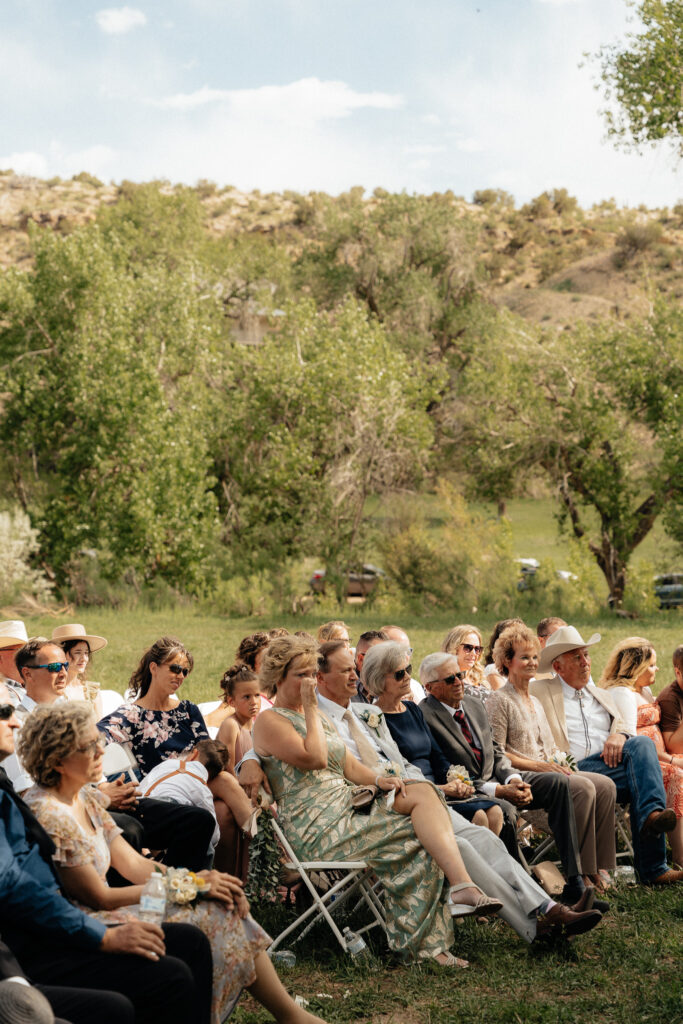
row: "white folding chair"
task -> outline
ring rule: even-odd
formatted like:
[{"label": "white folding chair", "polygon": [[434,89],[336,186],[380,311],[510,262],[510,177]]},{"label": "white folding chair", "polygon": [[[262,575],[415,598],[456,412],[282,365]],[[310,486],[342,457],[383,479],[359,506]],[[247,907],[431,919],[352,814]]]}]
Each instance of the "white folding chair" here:
[{"label": "white folding chair", "polygon": [[[278,935],[269,948],[270,954],[290,935],[305,925],[295,941],[302,939],[318,921],[325,920],[342,948],[346,953],[346,945],[343,935],[332,916],[343,911],[353,897],[358,897],[356,904],[348,910],[349,915],[365,903],[374,919],[371,923],[355,930],[360,933],[378,926],[386,932],[386,918],[383,906],[376,890],[376,883],[372,870],[365,861],[301,861],[294,852],[274,816],[272,822],[273,831],[287,858],[285,868],[298,874],[312,901],[311,905],[291,924]],[[325,872],[333,872],[336,877],[323,894],[310,878],[313,872],[324,876]]]},{"label": "white folding chair", "polygon": [[102,761],[102,771],[104,776],[119,775],[122,773],[126,775],[130,781],[137,782],[136,771],[138,767],[137,762],[132,753],[125,745],[117,743],[110,743],[105,746]]}]

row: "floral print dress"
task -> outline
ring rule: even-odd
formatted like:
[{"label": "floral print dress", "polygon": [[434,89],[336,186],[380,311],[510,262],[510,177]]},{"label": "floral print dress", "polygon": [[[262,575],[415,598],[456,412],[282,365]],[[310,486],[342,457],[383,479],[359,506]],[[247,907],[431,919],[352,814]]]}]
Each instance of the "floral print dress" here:
[{"label": "floral print dress", "polygon": [[[270,936],[249,916],[244,920],[215,900],[206,900],[190,906],[167,905],[166,922],[193,924],[200,928],[211,942],[213,965],[212,1024],[219,1024],[227,1018],[239,999],[242,989],[256,980],[254,958],[271,944]],[[26,801],[57,847],[53,857],[57,866],[70,867],[92,864],[105,883],[110,864],[109,845],[121,832],[105,808],[107,800],[97,789],[87,786],[81,790],[81,799],[95,831],[88,833],[50,790],[35,786],[24,794]],[[106,924],[120,924],[137,915],[139,909],[137,905],[109,911],[94,911],[88,906],[77,904],[87,913]]]},{"label": "floral print dress", "polygon": [[[328,749],[327,769],[304,771],[271,756],[260,757],[278,806],[282,827],[297,855],[306,859],[345,860],[361,858],[372,866],[383,885],[389,947],[407,959],[427,959],[449,949],[453,942],[452,920],[445,907],[444,875],[417,839],[409,817],[387,809],[386,797],[378,796],[367,815],[354,813],[351,807],[351,784],[343,777],[346,749],[338,733],[322,718]],[[307,735],[304,714],[275,706],[274,711],[288,719],[302,736]]]},{"label": "floral print dress", "polygon": [[[666,806],[674,810],[677,818],[683,817],[683,768],[660,761],[666,795]],[[663,738],[659,726],[661,718],[661,709],[657,702],[638,706],[637,717],[637,732],[648,736],[653,740],[659,753],[665,750]]]},{"label": "floral print dress", "polygon": [[209,738],[209,733],[199,708],[191,701],[181,700],[175,708],[165,711],[144,708],[132,703],[125,704],[98,722],[97,726],[104,734],[109,742],[128,744],[138,763],[141,779],[162,761],[170,757],[177,757],[186,750],[195,746],[199,740]]}]

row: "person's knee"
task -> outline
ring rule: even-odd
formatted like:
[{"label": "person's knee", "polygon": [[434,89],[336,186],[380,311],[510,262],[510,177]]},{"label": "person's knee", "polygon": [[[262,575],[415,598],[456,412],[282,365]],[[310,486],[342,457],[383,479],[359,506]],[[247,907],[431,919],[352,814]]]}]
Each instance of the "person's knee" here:
[{"label": "person's knee", "polygon": [[488,827],[489,821],[486,812],[479,808],[474,814],[472,819],[472,823],[476,825],[484,827]]},{"label": "person's knee", "polygon": [[502,828],[504,818],[502,810],[498,805],[490,807],[485,811],[487,819],[491,826],[493,828],[498,831]]}]

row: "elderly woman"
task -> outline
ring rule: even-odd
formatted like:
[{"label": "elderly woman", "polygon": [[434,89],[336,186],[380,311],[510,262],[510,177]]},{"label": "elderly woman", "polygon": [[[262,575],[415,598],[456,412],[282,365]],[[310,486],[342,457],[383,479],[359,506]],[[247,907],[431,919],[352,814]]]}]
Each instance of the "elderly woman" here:
[{"label": "elderly woman", "polygon": [[[422,782],[406,783],[396,774],[376,774],[350,754],[332,724],[319,713],[315,690],[318,661],[317,645],[303,638],[288,636],[272,640],[262,662],[261,680],[277,689],[274,707],[260,714],[254,723],[253,741],[287,828],[288,838],[298,855],[306,859],[343,860],[361,858],[373,867],[384,888],[388,941],[391,948],[408,959],[433,959],[445,966],[467,966],[447,952],[453,941],[451,915],[498,912],[502,905],[483,896],[464,868],[445,805],[432,786]],[[367,814],[354,813],[351,798],[353,786],[377,786],[378,793]],[[446,909],[443,904],[444,874],[451,886]],[[393,796],[393,811],[387,799],[387,794]]]},{"label": "elderly woman", "polygon": [[529,685],[537,670],[540,644],[536,635],[523,624],[515,624],[502,632],[495,644],[493,652],[495,663],[502,676],[507,677],[507,684],[488,699],[486,707],[495,740],[503,747],[513,767],[521,771],[562,773],[567,777],[574,811],[584,880],[602,889],[610,879],[606,873],[616,867],[615,818],[616,788],[610,779],[595,773],[573,772],[556,746],[542,706],[537,698],[529,694]]},{"label": "elderly woman", "polygon": [[411,679],[410,648],[402,643],[385,642],[376,645],[367,652],[360,677],[366,690],[372,695],[384,714],[386,724],[403,756],[420,770],[427,780],[438,786],[451,806],[470,821],[489,828],[499,836],[504,822],[502,809],[492,801],[476,798],[473,786],[460,780],[448,781],[448,775],[451,765],[437,744],[419,708],[411,699]]},{"label": "elderly woman", "polygon": [[484,670],[481,664],[481,656],[483,651],[482,636],[477,627],[467,624],[463,624],[455,627],[448,632],[441,646],[442,651],[454,655],[457,659],[460,672],[464,673],[464,695],[476,697],[485,703],[498,685],[495,675],[490,682],[485,676]]},{"label": "elderly woman", "polygon": [[[166,867],[145,858],[128,846],[103,805],[104,800],[93,785],[101,776],[103,743],[89,706],[79,701],[37,708],[25,722],[19,740],[20,755],[36,784],[25,794],[27,802],[55,844],[54,859],[63,889],[72,900],[108,924],[124,923],[130,915],[136,916],[144,884],[155,869],[165,873]],[[187,907],[169,902],[165,920],[191,923],[200,927],[211,941],[213,964],[212,1024],[220,1024],[228,1016],[245,987],[280,1020],[300,1024],[321,1024],[320,1019],[297,1007],[282,986],[265,951],[271,940],[248,914],[249,908],[238,879],[215,871],[201,872],[210,899]],[[106,877],[111,864],[131,885],[109,888]]]},{"label": "elderly woman", "polygon": [[[177,691],[193,668],[193,657],[180,641],[163,636],[145,652],[129,683],[128,696],[135,698],[98,722],[98,728],[109,741],[127,745],[138,762],[141,775],[145,775],[165,759],[179,756],[187,750],[193,748],[200,739],[209,738],[209,733],[199,708],[190,701],[177,699]],[[236,780],[228,772],[222,772],[208,783],[216,803],[216,813],[221,832],[221,839],[216,850],[215,863],[222,869],[243,875],[246,869],[246,854],[234,824],[248,832],[253,822],[253,807]]]},{"label": "elderly woman", "polygon": [[610,690],[610,695],[617,707],[623,720],[632,732],[649,736],[655,744],[662,773],[666,795],[666,806],[672,809],[676,816],[676,826],[669,834],[673,860],[679,867],[683,865],[683,756],[667,753],[659,726],[662,711],[653,696],[652,689],[658,669],[656,652],[652,644],[644,638],[635,636],[629,637],[617,644],[611,652],[599,682],[600,686]]}]

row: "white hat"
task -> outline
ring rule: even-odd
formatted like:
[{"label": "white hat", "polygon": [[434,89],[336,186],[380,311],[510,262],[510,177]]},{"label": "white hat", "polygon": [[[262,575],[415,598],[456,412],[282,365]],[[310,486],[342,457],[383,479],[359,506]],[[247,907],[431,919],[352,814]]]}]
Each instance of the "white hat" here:
[{"label": "white hat", "polygon": [[572,626],[564,626],[552,633],[540,655],[538,667],[539,672],[546,672],[551,669],[552,663],[556,658],[569,651],[579,648],[592,646],[600,642],[602,636],[598,633],[594,633],[587,641],[583,639],[577,629]]},{"label": "white hat", "polygon": [[86,634],[85,627],[81,624],[67,624],[62,626],[56,627],[53,631],[51,639],[55,644],[61,644],[65,641],[71,640],[84,641],[88,643],[91,653],[100,650],[107,645],[107,640],[99,636]]},{"label": "white hat", "polygon": [[28,637],[26,628],[24,622],[20,620],[7,620],[0,623],[0,649],[16,646],[18,644],[22,645],[28,642]]}]

